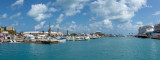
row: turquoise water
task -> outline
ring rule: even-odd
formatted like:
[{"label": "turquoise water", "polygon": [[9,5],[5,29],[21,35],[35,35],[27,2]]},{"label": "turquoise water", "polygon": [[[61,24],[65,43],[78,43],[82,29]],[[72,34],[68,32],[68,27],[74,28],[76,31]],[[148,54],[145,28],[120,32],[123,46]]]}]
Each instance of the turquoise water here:
[{"label": "turquoise water", "polygon": [[53,44],[43,44],[25,43],[6,43],[0,44],[0,60],[160,60],[160,40],[148,39],[144,39],[131,37],[127,38],[123,37],[107,37],[105,38],[95,39],[88,41],[69,41],[65,43]]}]

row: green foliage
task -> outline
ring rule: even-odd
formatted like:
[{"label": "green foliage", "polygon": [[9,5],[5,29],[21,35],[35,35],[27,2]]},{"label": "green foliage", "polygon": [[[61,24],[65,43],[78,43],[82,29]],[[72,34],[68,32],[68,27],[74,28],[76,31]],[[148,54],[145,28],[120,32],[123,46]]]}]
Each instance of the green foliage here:
[{"label": "green foliage", "polygon": [[16,31],[12,30],[7,31],[10,33],[8,34],[16,35],[17,34]]},{"label": "green foliage", "polygon": [[71,36],[76,36],[77,34],[76,33],[72,33]]}]

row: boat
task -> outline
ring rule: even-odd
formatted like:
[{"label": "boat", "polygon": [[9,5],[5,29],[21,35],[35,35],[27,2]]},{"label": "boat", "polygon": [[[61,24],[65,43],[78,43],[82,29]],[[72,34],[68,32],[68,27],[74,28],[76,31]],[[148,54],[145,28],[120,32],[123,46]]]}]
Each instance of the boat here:
[{"label": "boat", "polygon": [[51,41],[50,40],[44,41],[46,40],[42,41],[41,42],[41,43],[46,44],[51,44]]},{"label": "boat", "polygon": [[97,37],[95,36],[90,36],[90,39],[97,39]]},{"label": "boat", "polygon": [[59,40],[58,38],[58,42],[66,42],[66,38],[60,38]]},{"label": "boat", "polygon": [[72,39],[70,38],[72,37],[68,36],[67,35],[66,40],[70,41]]},{"label": "boat", "polygon": [[86,35],[85,40],[90,40],[90,38],[91,37],[87,36]]},{"label": "boat", "polygon": [[55,39],[52,37],[48,37],[45,39],[43,39],[42,38],[41,43],[46,44],[50,44],[51,43],[51,39]]},{"label": "boat", "polygon": [[51,39],[55,39],[53,36]]},{"label": "boat", "polygon": [[75,41],[76,40],[77,41],[81,41],[81,38],[80,37],[76,37]]},{"label": "boat", "polygon": [[85,37],[83,36],[79,36],[74,39],[77,41],[84,41],[85,39]]}]

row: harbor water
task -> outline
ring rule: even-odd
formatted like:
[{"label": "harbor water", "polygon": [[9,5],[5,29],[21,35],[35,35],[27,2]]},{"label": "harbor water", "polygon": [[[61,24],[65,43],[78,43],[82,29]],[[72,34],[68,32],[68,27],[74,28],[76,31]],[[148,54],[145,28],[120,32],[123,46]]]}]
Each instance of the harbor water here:
[{"label": "harbor water", "polygon": [[104,37],[106,38],[92,39],[94,40],[84,41],[68,41],[64,43],[52,44],[44,44],[26,43],[6,43],[0,44],[0,60],[160,60],[160,40],[149,39],[145,39],[132,37]]}]

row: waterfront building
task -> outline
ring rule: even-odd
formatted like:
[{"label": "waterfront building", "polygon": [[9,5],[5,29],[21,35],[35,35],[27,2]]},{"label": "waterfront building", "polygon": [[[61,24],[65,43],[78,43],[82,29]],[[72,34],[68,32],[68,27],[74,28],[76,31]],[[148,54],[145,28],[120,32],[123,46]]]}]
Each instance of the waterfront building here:
[{"label": "waterfront building", "polygon": [[10,34],[8,33],[10,32],[6,31],[1,32],[5,35]]},{"label": "waterfront building", "polygon": [[154,27],[150,25],[146,25],[146,26],[139,27],[139,34],[145,34],[143,33],[153,32],[154,31]]}]

